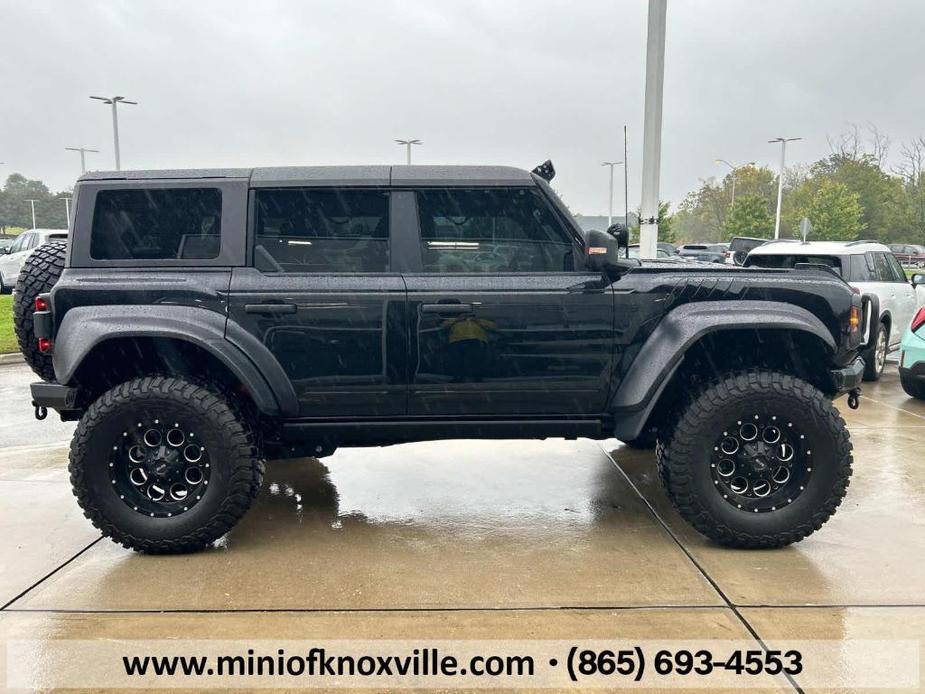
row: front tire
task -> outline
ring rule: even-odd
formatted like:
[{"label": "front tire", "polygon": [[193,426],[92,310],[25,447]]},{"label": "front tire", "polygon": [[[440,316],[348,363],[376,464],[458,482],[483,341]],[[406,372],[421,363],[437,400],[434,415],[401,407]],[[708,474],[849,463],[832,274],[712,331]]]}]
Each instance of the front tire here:
[{"label": "front tire", "polygon": [[825,394],[808,383],[790,375],[774,371],[760,370],[730,374],[711,384],[692,400],[666,438],[659,456],[660,473],[669,496],[681,515],[703,534],[721,545],[740,548],[775,548],[801,540],[823,526],[844,498],[851,474],[852,448],[846,424]]},{"label": "front tire", "polygon": [[203,549],[230,530],[249,509],[261,485],[264,469],[248,424],[218,392],[180,378],[147,377],[126,382],[104,393],[81,417],[71,445],[69,469],[74,494],[87,517],[104,535],[127,548],[150,553],[181,553]]}]

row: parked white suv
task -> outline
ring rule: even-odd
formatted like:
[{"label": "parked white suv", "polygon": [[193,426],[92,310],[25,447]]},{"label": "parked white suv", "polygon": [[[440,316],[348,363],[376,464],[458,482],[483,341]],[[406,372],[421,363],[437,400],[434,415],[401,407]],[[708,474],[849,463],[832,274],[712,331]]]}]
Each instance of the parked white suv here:
[{"label": "parked white suv", "polygon": [[773,267],[793,267],[798,263],[824,265],[832,268],[844,279],[863,294],[876,296],[879,300],[880,312],[879,320],[865,327],[865,337],[871,348],[861,356],[865,359],[865,380],[879,380],[888,352],[898,348],[904,331],[911,321],[919,306],[925,304],[925,294],[922,287],[915,288],[907,278],[899,262],[886,245],[869,241],[843,242],[813,242],[803,243],[797,240],[769,241],[749,252],[744,266]]},{"label": "parked white suv", "polygon": [[0,293],[9,293],[14,287],[21,269],[26,260],[35,249],[51,240],[66,240],[69,232],[65,229],[34,229],[21,233],[8,249],[0,249]]}]

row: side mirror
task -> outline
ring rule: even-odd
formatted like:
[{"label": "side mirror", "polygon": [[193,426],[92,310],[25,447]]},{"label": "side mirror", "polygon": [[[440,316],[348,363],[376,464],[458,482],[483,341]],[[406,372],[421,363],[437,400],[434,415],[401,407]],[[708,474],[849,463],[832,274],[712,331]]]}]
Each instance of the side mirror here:
[{"label": "side mirror", "polygon": [[922,286],[925,285],[925,274],[921,273],[916,273],[912,275],[911,282],[914,287]]},{"label": "side mirror", "polygon": [[620,248],[618,239],[609,233],[594,230],[588,232],[586,236],[586,244],[587,264],[590,269],[601,273],[613,280],[622,275],[622,269],[618,264]]},{"label": "side mirror", "polygon": [[0,255],[2,255],[9,254],[11,251],[11,247],[7,246],[7,247],[0,248]]}]

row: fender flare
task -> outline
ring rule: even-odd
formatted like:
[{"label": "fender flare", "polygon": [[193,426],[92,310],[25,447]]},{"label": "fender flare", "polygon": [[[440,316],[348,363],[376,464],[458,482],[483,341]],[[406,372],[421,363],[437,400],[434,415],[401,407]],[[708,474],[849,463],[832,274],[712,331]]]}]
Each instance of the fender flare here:
[{"label": "fender flare", "polygon": [[669,312],[646,340],[625,377],[612,397],[609,409],[614,415],[617,439],[628,440],[638,437],[662,393],[683,360],[688,349],[705,335],[719,331],[742,329],[796,330],[811,334],[820,339],[833,353],[838,347],[831,333],[818,317],[802,307],[781,302],[765,301],[708,301],[685,304]]},{"label": "fender flare", "polygon": [[166,338],[185,341],[203,349],[226,366],[245,387],[262,413],[272,416],[295,416],[298,412],[298,401],[290,381],[274,356],[258,339],[238,326],[228,325],[228,330],[234,334],[234,342],[226,338],[227,316],[197,307],[170,305],[134,306],[109,305],[73,308],[66,313],[56,334],[53,361],[56,379],[60,384],[69,384],[81,363],[94,348],[111,339],[138,337]]}]

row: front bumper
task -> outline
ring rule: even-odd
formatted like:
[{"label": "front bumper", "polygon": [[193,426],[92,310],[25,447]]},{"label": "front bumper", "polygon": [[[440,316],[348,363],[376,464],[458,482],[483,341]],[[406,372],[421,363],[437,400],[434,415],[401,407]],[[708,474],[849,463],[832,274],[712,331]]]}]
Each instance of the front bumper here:
[{"label": "front bumper", "polygon": [[864,366],[864,360],[857,356],[852,363],[845,367],[838,369],[833,369],[829,372],[833,387],[836,395],[840,395],[860,387],[863,378]]},{"label": "front bumper", "polygon": [[899,370],[901,380],[925,382],[925,362],[915,362],[909,368],[900,367]]}]

